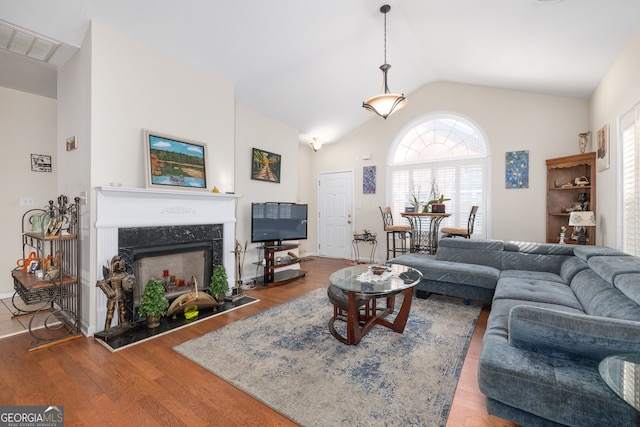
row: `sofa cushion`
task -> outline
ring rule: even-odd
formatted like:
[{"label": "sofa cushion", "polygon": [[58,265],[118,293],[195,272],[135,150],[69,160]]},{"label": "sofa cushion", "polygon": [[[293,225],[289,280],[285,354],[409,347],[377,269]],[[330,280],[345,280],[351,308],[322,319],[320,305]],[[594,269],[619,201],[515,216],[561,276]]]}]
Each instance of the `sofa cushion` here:
[{"label": "sofa cushion", "polygon": [[546,354],[555,357],[577,356],[596,360],[600,360],[609,355],[630,352],[636,353],[640,352],[640,322],[604,318],[580,314],[574,314],[546,308],[522,305],[512,307],[510,312],[508,331],[510,345],[526,350]]},{"label": "sofa cushion", "polygon": [[464,239],[447,238],[439,240],[439,248],[468,249],[483,250],[500,251],[504,250],[504,242],[500,240],[478,239]]},{"label": "sofa cushion", "polygon": [[561,283],[565,283],[563,279],[560,275],[554,273],[548,272],[533,271],[523,270],[505,270],[500,272],[500,278],[516,278],[530,280],[536,279],[555,282]]},{"label": "sofa cushion", "polygon": [[502,339],[506,343],[509,334],[508,327],[508,323],[511,309],[516,306],[525,304],[530,306],[546,308],[569,313],[580,314],[584,314],[583,310],[562,305],[558,305],[553,303],[535,302],[531,301],[527,302],[518,299],[494,298],[491,308],[491,311],[487,323],[486,331],[483,340]]},{"label": "sofa cushion", "polygon": [[491,267],[500,269],[502,265],[503,248],[504,244],[502,241],[488,240],[464,239],[445,238],[440,240],[436,255],[436,259],[444,261],[490,266]]},{"label": "sofa cushion", "polygon": [[571,245],[574,246],[574,255],[580,259],[584,261],[588,261],[590,257],[599,256],[631,256],[623,252],[609,247],[598,246],[584,245]]},{"label": "sofa cushion", "polygon": [[605,280],[592,269],[587,269],[577,273],[570,285],[576,297],[580,302],[586,313],[594,316],[598,316],[636,321],[640,321],[640,306],[629,298],[613,285]]},{"label": "sofa cushion", "polygon": [[589,258],[588,263],[589,267],[607,282],[613,284],[616,276],[620,274],[631,273],[640,273],[640,258],[629,256],[597,256]]},{"label": "sofa cushion", "polygon": [[619,290],[627,297],[633,301],[640,306],[640,273],[632,273],[630,274],[623,274],[616,277],[614,281],[614,286]]},{"label": "sofa cushion", "polygon": [[558,274],[560,273],[563,263],[573,256],[561,255],[555,255],[504,251],[502,254],[502,264],[500,267],[501,270],[516,270],[539,271],[550,272]]},{"label": "sofa cushion", "polygon": [[583,311],[583,308],[568,285],[554,281],[549,281],[532,278],[525,279],[523,278],[501,277],[494,296],[494,301],[500,299],[510,299],[522,301],[523,305],[529,302],[536,302],[563,306],[578,310]]},{"label": "sofa cushion", "polygon": [[587,262],[574,256],[575,257],[570,257],[563,262],[560,271],[560,275],[562,278],[563,282],[569,284],[578,272],[588,268]]},{"label": "sofa cushion", "polygon": [[497,268],[482,265],[468,264],[464,263],[438,260],[433,257],[421,254],[409,253],[393,259],[389,263],[405,265],[419,270],[423,275],[423,280],[428,280],[472,285],[484,288],[495,289],[500,272]]},{"label": "sofa cushion", "polygon": [[573,245],[564,245],[544,243],[513,241],[504,242],[504,251],[533,254],[556,255],[574,256]]}]

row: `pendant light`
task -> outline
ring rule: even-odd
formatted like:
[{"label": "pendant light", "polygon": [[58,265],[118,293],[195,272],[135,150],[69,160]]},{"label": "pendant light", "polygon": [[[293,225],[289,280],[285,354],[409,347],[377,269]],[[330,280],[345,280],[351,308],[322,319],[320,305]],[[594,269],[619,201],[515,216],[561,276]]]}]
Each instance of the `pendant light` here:
[{"label": "pendant light", "polygon": [[363,108],[376,114],[386,119],[389,115],[402,108],[406,105],[407,101],[403,94],[394,94],[389,91],[387,80],[387,74],[391,66],[387,61],[386,46],[387,42],[386,37],[386,15],[390,10],[390,5],[382,5],[380,11],[384,16],[384,64],[379,67],[382,71],[383,75],[383,81],[384,93],[379,95],[374,96],[363,102]]}]

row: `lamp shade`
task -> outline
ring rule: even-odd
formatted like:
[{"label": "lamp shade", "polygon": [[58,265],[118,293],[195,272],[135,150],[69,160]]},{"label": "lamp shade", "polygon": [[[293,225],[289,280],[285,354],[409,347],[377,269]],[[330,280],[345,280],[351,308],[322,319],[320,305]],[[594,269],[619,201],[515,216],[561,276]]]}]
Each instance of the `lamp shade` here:
[{"label": "lamp shade", "polygon": [[596,220],[595,215],[593,211],[575,211],[571,213],[569,219],[569,226],[579,226],[581,227],[594,226],[596,225]]},{"label": "lamp shade", "polygon": [[394,112],[404,107],[407,103],[407,99],[402,95],[390,93],[386,93],[374,96],[364,102],[363,107],[368,110],[386,119],[390,115]]}]

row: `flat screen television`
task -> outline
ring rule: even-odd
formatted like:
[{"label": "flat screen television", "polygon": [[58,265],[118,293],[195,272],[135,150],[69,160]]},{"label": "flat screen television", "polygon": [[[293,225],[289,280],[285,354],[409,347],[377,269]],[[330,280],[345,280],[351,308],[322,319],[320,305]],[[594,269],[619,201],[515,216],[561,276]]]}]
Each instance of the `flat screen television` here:
[{"label": "flat screen television", "polygon": [[251,208],[251,242],[274,242],[271,244],[281,245],[283,240],[302,240],[307,239],[308,204],[282,203],[252,203]]}]

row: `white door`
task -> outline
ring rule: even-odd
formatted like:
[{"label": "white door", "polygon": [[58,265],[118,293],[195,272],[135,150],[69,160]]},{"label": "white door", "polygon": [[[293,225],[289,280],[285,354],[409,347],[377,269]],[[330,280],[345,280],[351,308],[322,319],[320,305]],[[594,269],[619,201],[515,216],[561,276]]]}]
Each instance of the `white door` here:
[{"label": "white door", "polygon": [[341,172],[319,173],[319,216],[318,220],[319,228],[318,232],[319,252],[320,256],[336,258],[351,259],[352,255],[353,223],[353,171]]}]

